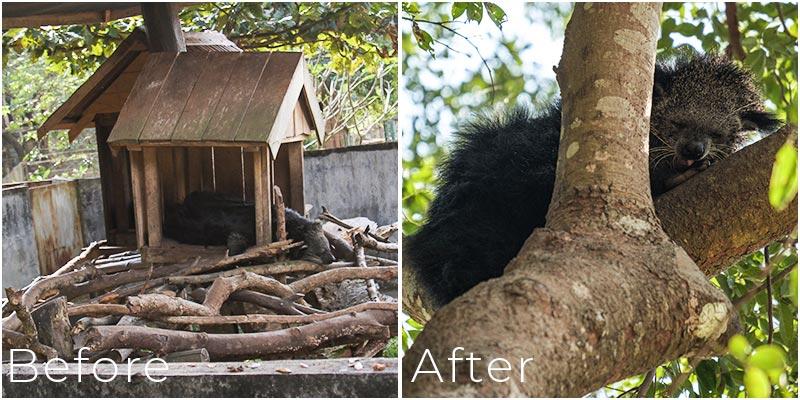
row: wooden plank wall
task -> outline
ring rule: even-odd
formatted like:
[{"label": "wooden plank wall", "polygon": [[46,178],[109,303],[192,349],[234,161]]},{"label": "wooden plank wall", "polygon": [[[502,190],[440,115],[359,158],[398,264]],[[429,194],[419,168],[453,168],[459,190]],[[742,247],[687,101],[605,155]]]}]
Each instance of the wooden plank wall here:
[{"label": "wooden plank wall", "polygon": [[214,147],[214,162],[216,174],[215,176],[216,182],[216,192],[228,194],[239,199],[243,199],[242,164],[242,152],[241,147]]}]

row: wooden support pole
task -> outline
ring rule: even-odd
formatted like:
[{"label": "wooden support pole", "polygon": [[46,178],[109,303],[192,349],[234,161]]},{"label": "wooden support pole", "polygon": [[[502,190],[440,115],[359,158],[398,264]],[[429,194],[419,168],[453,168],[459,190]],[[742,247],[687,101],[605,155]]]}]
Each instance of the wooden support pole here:
[{"label": "wooden support pole", "polygon": [[262,237],[263,243],[259,242],[258,244],[272,243],[272,189],[272,160],[268,146],[264,146],[257,152],[253,154],[253,177],[255,177],[255,181],[253,196],[255,197],[256,209],[256,222],[259,217],[258,213],[261,212]]},{"label": "wooden support pole", "polygon": [[269,162],[268,158],[265,163],[260,152],[253,153],[254,189],[254,197],[256,229],[256,244],[268,244],[271,240],[271,221],[267,219],[268,215],[266,209],[270,207],[269,199],[265,192],[267,182],[264,165]]},{"label": "wooden support pole", "polygon": [[290,143],[285,143],[288,152],[289,166],[289,191],[288,195],[289,199],[288,206],[301,214],[305,214],[304,189],[304,179],[303,172],[304,168],[303,147],[303,142],[294,142]]},{"label": "wooden support pole", "polygon": [[276,227],[275,232],[277,241],[282,241],[287,240],[286,222],[285,213],[285,205],[281,191],[279,186],[273,186],[273,194],[275,205],[275,215],[274,215]]},{"label": "wooden support pole", "polygon": [[185,42],[178,16],[178,9],[174,3],[141,3],[141,9],[148,38],[148,48],[151,53],[158,52],[186,52],[186,47]]},{"label": "wooden support pole", "polygon": [[146,236],[147,231],[145,199],[144,194],[143,158],[142,151],[130,151],[130,160],[131,180],[134,208],[134,215],[137,243],[137,247],[142,249],[146,244]]},{"label": "wooden support pole", "polygon": [[162,201],[161,184],[159,179],[157,149],[150,147],[143,147],[143,153],[145,196],[146,211],[148,234],[148,244],[151,248],[160,246],[162,237],[162,212],[161,205]]},{"label": "wooden support pole", "polygon": [[112,158],[111,151],[107,143],[107,140],[114,124],[109,118],[96,118],[95,123],[96,128],[95,130],[98,159],[98,168],[100,172],[100,178],[102,198],[102,203],[106,238],[113,244],[115,244],[113,234],[115,227],[112,216],[113,214],[113,177]]}]

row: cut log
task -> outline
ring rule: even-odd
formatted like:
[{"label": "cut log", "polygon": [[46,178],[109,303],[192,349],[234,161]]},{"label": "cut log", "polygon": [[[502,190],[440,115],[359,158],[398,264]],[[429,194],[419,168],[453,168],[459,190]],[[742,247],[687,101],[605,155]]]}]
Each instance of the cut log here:
[{"label": "cut log", "polygon": [[73,344],[70,323],[68,317],[66,299],[62,296],[48,301],[31,312],[32,317],[37,329],[39,341],[43,344],[54,348],[61,358],[67,360],[73,358]]}]

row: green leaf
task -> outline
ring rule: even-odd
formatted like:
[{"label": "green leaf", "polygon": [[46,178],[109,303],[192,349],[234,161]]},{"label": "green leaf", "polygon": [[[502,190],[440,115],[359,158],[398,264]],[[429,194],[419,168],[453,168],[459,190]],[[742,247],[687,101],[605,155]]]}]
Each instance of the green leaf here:
[{"label": "green leaf", "polygon": [[728,348],[731,354],[737,359],[741,361],[745,360],[752,350],[749,342],[743,335],[737,334],[730,338],[728,344]]},{"label": "green leaf", "polygon": [[797,149],[791,141],[787,141],[777,152],[769,185],[769,201],[773,208],[779,211],[784,210],[795,197],[798,191],[797,178]]},{"label": "green leaf", "polygon": [[757,367],[747,367],[744,376],[744,383],[746,391],[748,397],[753,398],[765,398],[770,397],[772,391],[769,379],[766,373]]},{"label": "green leaf", "polygon": [[798,271],[796,266],[789,275],[789,283],[790,281],[789,289],[790,293],[790,297],[796,308],[798,305]]},{"label": "green leaf", "polygon": [[488,12],[489,16],[498,28],[500,28],[502,24],[507,20],[507,17],[505,11],[494,3],[484,2],[484,6]]},{"label": "green leaf", "polygon": [[755,367],[765,372],[771,381],[775,383],[778,383],[780,376],[783,372],[786,363],[785,354],[781,347],[773,344],[769,345],[762,345],[756,348],[750,356],[747,363],[751,367]]},{"label": "green leaf", "polygon": [[467,16],[468,20],[475,21],[479,23],[482,21],[483,13],[483,7],[482,3],[465,3],[467,10]]},{"label": "green leaf", "polygon": [[710,395],[712,394],[717,382],[716,369],[716,363],[709,360],[703,360],[698,365],[695,371],[697,375],[699,389],[701,395]]},{"label": "green leaf", "polygon": [[415,23],[412,28],[413,28],[413,32],[416,39],[420,48],[426,51],[431,52],[433,51],[432,42],[433,44],[433,39],[431,35],[426,31],[420,28],[418,24]]},{"label": "green leaf", "polygon": [[462,15],[463,15],[466,10],[467,6],[467,3],[460,2],[456,2],[452,4],[451,15],[454,20],[458,18]]}]

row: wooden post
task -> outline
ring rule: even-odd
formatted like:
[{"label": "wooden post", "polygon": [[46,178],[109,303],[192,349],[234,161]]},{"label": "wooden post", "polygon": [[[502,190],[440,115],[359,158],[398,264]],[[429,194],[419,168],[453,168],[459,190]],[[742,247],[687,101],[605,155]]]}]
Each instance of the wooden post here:
[{"label": "wooden post", "polygon": [[114,191],[113,164],[111,152],[107,142],[110,133],[114,125],[114,120],[97,115],[95,119],[95,130],[98,158],[98,167],[100,174],[102,201],[106,237],[110,244],[115,244],[113,236],[116,227],[113,222],[113,204],[112,199]]},{"label": "wooden post", "polygon": [[146,237],[147,228],[146,219],[146,212],[144,192],[143,161],[142,150],[134,151],[129,150],[130,159],[131,181],[133,196],[135,223],[137,245],[138,249],[143,247],[147,244]]},{"label": "wooden post", "polygon": [[272,242],[271,217],[271,206],[268,174],[269,172],[269,154],[260,150],[257,152],[253,153],[254,189],[254,195],[256,226],[256,240],[257,244],[266,244]]},{"label": "wooden post", "polygon": [[288,152],[289,166],[289,207],[301,214],[305,214],[304,189],[304,179],[303,172],[304,168],[303,147],[303,142],[299,142],[286,143],[282,146],[286,146]]},{"label": "wooden post", "polygon": [[174,3],[141,3],[141,9],[148,38],[148,49],[151,53],[160,52],[186,52],[186,47],[185,42],[178,16],[178,9]]},{"label": "wooden post", "polygon": [[265,212],[268,229],[267,230],[268,241],[272,242],[273,238],[272,231],[272,223],[273,219],[272,210],[272,192],[270,189],[274,184],[274,161],[272,158],[271,152],[268,145],[261,148],[263,164],[265,167],[265,171],[263,171],[265,185],[264,190],[266,193],[266,203]]},{"label": "wooden post", "polygon": [[162,215],[161,204],[162,200],[161,185],[159,177],[158,164],[157,149],[152,147],[143,147],[144,178],[145,188],[145,199],[147,223],[148,243],[149,247],[156,247],[160,246],[162,237]]}]

